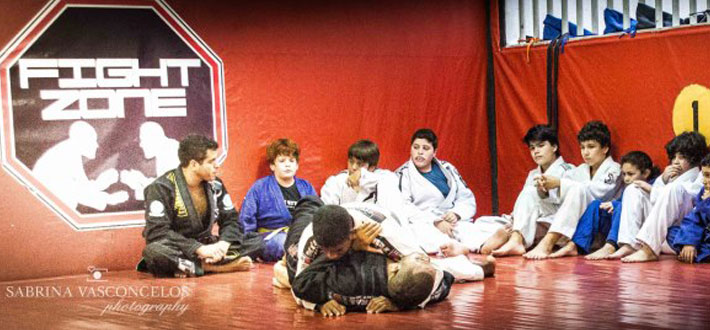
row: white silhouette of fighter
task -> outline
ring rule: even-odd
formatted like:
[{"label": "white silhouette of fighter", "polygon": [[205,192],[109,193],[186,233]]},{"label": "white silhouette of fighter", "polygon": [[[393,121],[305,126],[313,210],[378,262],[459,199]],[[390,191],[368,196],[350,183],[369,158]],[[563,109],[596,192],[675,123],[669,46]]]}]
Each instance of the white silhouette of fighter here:
[{"label": "white silhouette of fighter", "polygon": [[109,169],[101,173],[96,180],[90,180],[86,175],[82,157],[94,160],[98,148],[97,133],[91,125],[84,121],[76,121],[70,126],[68,139],[60,142],[46,151],[37,161],[32,171],[35,177],[68,206],[74,209],[80,204],[102,211],[109,205],[114,205],[122,203],[128,200],[128,193],[124,191],[109,193],[103,191],[118,181],[118,172],[115,168]]},{"label": "white silhouette of fighter", "polygon": [[[177,167],[179,164],[178,152],[179,142],[166,136],[163,129],[158,123],[152,122],[146,122],[140,126],[139,134],[140,146],[143,150],[145,159],[150,159],[155,158],[156,174],[158,176]],[[121,182],[127,185],[134,190],[134,195],[136,200],[144,200],[143,191],[145,187],[155,180],[155,177],[148,177],[138,170],[123,170],[121,173]]]}]

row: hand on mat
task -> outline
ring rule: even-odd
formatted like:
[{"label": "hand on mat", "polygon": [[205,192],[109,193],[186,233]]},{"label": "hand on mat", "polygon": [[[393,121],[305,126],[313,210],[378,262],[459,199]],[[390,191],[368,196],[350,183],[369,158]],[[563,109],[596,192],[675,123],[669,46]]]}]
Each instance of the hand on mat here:
[{"label": "hand on mat", "polygon": [[680,168],[676,166],[672,165],[670,165],[665,168],[663,173],[662,174],[662,178],[664,183],[668,183],[668,182],[676,177],[680,174]]},{"label": "hand on mat", "polygon": [[639,188],[648,193],[650,193],[652,188],[652,186],[647,182],[643,180],[635,180],[633,183],[635,186]]},{"label": "hand on mat", "polygon": [[435,226],[443,233],[453,238],[453,224],[450,223],[446,221],[438,221],[440,222],[435,222]]},{"label": "hand on mat", "polygon": [[682,262],[689,263],[693,263],[697,254],[697,252],[694,246],[692,245],[685,245],[678,256],[678,260]]},{"label": "hand on mat", "polygon": [[320,311],[322,315],[327,317],[332,316],[341,316],[345,314],[346,310],[345,306],[344,306],[340,304],[336,301],[334,300],[330,300],[323,305],[321,306]]},{"label": "hand on mat", "polygon": [[604,210],[611,214],[614,210],[614,206],[613,206],[612,202],[605,202],[600,204],[600,209]]},{"label": "hand on mat", "polygon": [[398,311],[399,309],[393,302],[386,297],[382,296],[372,298],[366,307],[366,311],[369,313],[373,313],[392,312]]},{"label": "hand on mat", "polygon": [[448,222],[454,224],[460,219],[460,216],[457,214],[451,211],[443,215],[440,219]]},{"label": "hand on mat", "polygon": [[381,227],[379,223],[373,222],[364,222],[363,224],[355,229],[355,238],[353,242],[352,249],[358,251],[364,251],[377,252],[377,250],[370,246],[372,242],[381,232]]}]

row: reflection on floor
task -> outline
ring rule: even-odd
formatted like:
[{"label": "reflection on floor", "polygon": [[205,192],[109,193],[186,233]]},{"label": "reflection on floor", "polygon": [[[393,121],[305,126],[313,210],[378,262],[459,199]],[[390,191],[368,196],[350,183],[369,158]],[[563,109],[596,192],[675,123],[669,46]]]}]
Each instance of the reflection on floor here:
[{"label": "reflection on floor", "polygon": [[389,314],[373,315],[352,313],[337,319],[326,319],[296,306],[289,292],[271,287],[272,265],[259,263],[252,272],[204,276],[197,279],[155,279],[148,275],[132,271],[108,272],[98,281],[86,276],[78,276],[38,280],[0,283],[0,323],[3,329],[40,328],[72,329],[83,328],[226,328],[273,329],[338,327],[342,329],[365,327],[395,329],[434,328],[480,328],[484,329],[511,328],[645,328],[649,327],[707,329],[710,322],[710,265],[685,265],[666,255],[660,262],[641,264],[622,264],[617,261],[589,262],[580,257],[543,261],[528,261],[518,257],[498,259],[497,276],[479,283],[457,284],[446,301],[420,310]]}]

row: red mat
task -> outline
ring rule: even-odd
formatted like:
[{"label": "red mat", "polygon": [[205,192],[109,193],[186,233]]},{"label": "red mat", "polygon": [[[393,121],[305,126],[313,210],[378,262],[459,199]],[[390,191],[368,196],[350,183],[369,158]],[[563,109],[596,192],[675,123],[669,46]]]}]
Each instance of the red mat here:
[{"label": "red mat", "polygon": [[480,282],[455,285],[448,299],[423,310],[374,315],[352,313],[336,319],[327,319],[296,306],[289,292],[271,286],[272,264],[258,264],[252,272],[213,275],[188,279],[155,279],[151,276],[133,271],[105,272],[99,282],[86,275],[48,279],[0,283],[0,325],[5,329],[40,328],[68,329],[87,328],[118,329],[153,328],[205,328],[274,329],[338,327],[342,329],[365,327],[395,329],[438,328],[520,329],[525,328],[664,328],[707,329],[710,324],[710,265],[682,265],[668,255],[659,262],[640,264],[622,264],[617,261],[589,262],[580,257],[541,261],[528,261],[518,257],[498,259],[497,277]]}]

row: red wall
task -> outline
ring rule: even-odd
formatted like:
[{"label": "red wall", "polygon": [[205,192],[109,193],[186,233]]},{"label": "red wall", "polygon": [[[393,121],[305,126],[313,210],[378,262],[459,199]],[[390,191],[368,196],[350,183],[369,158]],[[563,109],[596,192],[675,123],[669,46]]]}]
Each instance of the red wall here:
[{"label": "red wall", "polygon": [[[669,163],[663,146],[675,136],[672,115],[676,98],[683,88],[691,84],[710,86],[710,67],[708,63],[708,46],[710,42],[710,26],[706,25],[646,33],[639,32],[635,38],[613,36],[569,42],[560,56],[558,89],[559,99],[559,134],[562,155],[569,162],[579,165],[582,161],[576,138],[577,131],[589,120],[598,119],[606,122],[612,133],[613,154],[616,160],[629,151],[642,150],[649,154],[662,170]],[[530,53],[530,62],[526,63],[526,48],[501,49],[498,44],[499,34],[498,20],[494,18],[493,35],[498,154],[500,209],[502,213],[510,213],[528,171],[535,166],[521,138],[532,125],[546,122],[546,44],[533,47]],[[710,124],[703,114],[710,110],[710,103],[700,102],[700,131],[710,138]],[[498,18],[497,1],[493,1],[492,17]],[[710,89],[705,99],[710,101]]]},{"label": "red wall", "polygon": [[[453,162],[476,194],[480,215],[491,212],[490,177],[485,104],[485,1],[243,1],[239,2],[182,0],[167,2],[224,61],[228,118],[229,150],[221,175],[238,205],[253,181],[269,172],[265,159],[265,147],[271,139],[290,136],[302,147],[300,176],[309,180],[319,189],[327,176],[345,168],[347,147],[358,138],[370,138],[379,144],[382,154],[381,167],[394,169],[407,159],[409,139],[414,129],[431,126],[440,136],[439,157]],[[0,209],[1,280],[8,280],[83,273],[88,266],[100,266],[113,270],[133,268],[144,245],[139,228],[82,232],[74,231],[5,172],[0,170],[0,186],[4,187]],[[45,2],[0,0],[0,45],[6,45],[40,9]]]}]

